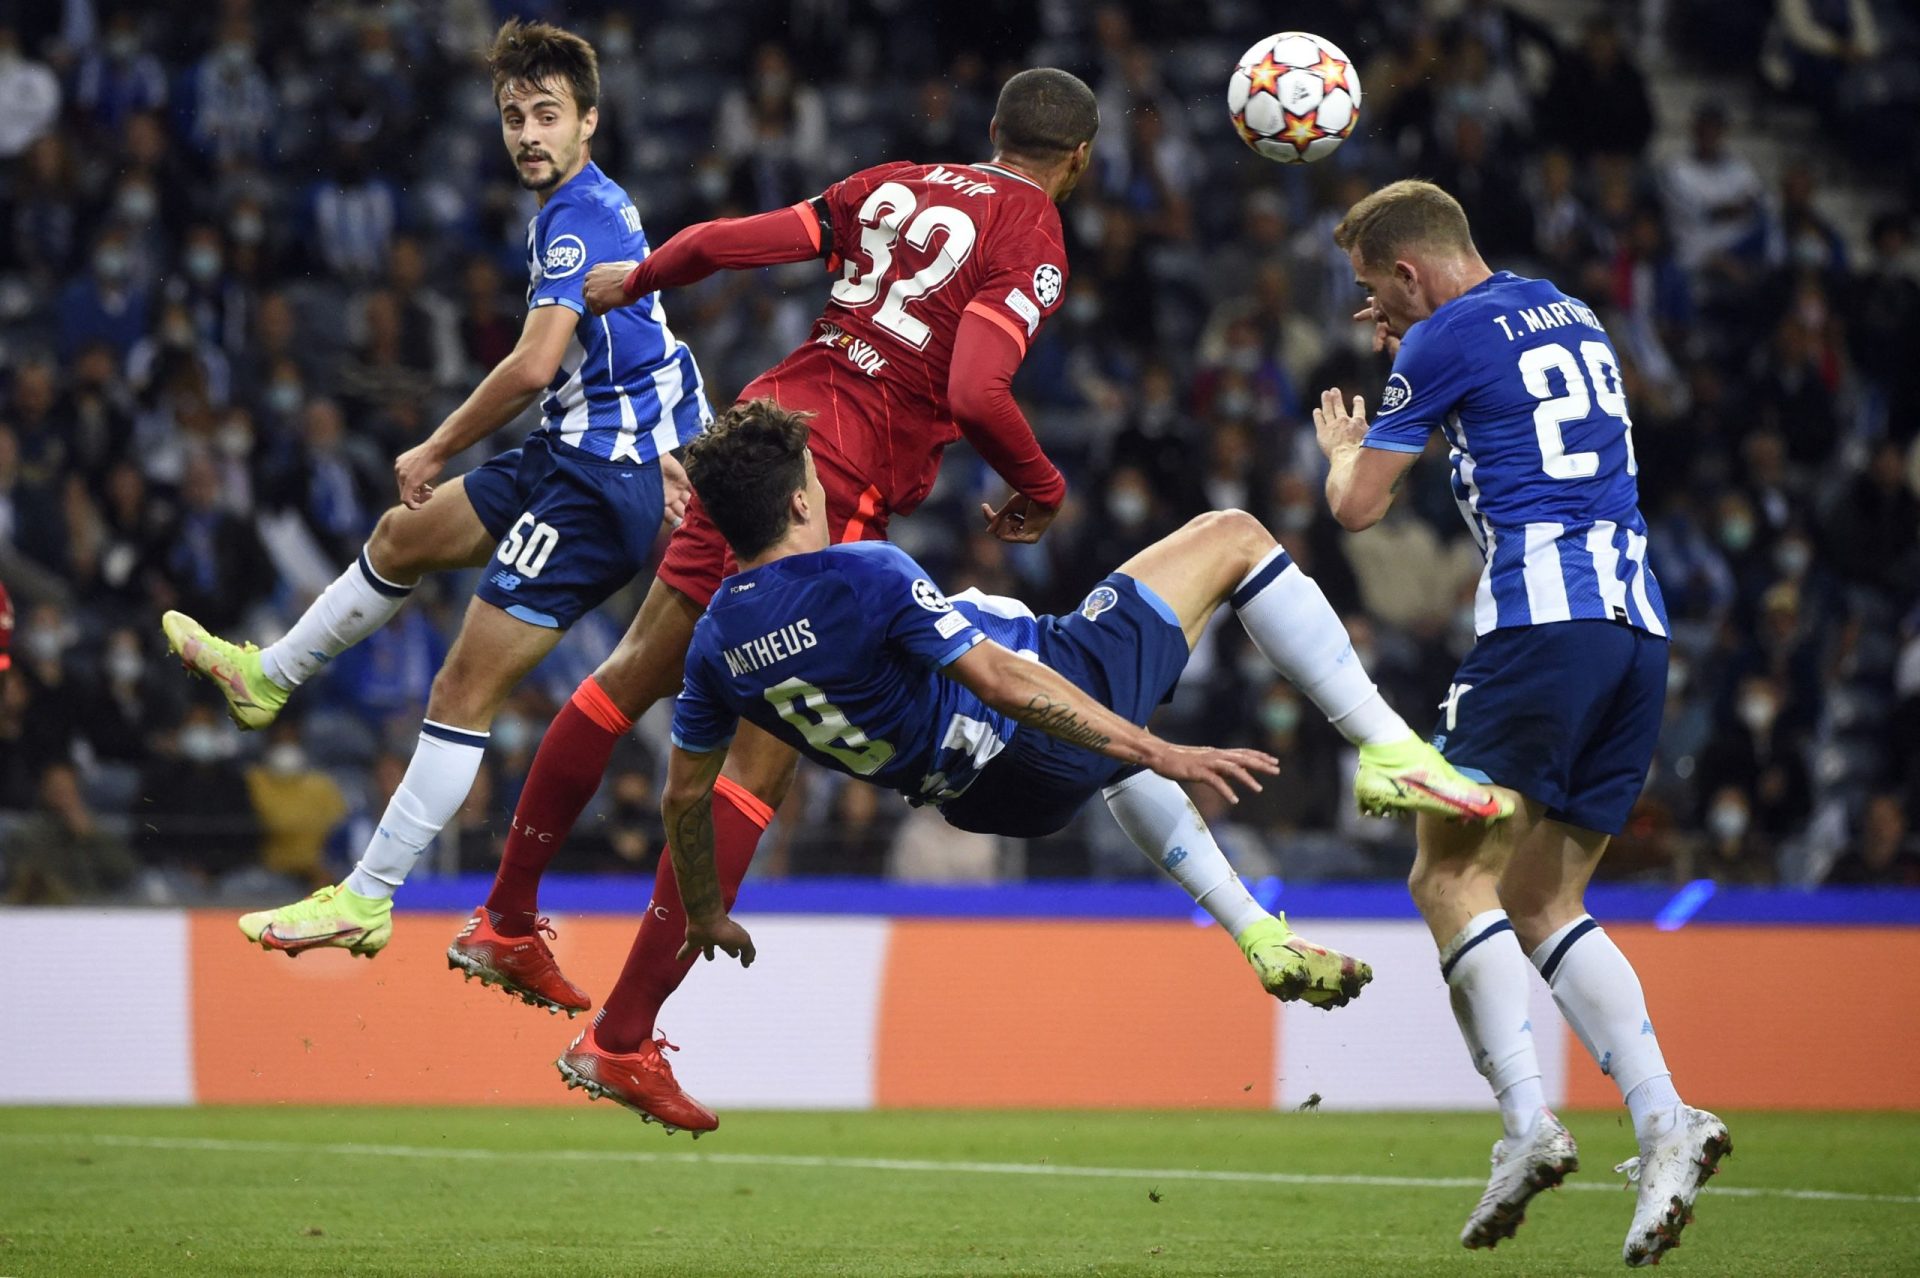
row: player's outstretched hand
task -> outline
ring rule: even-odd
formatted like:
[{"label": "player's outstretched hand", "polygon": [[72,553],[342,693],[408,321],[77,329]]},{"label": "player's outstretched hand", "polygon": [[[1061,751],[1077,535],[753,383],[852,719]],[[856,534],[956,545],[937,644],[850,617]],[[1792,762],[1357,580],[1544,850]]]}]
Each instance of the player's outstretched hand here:
[{"label": "player's outstretched hand", "polygon": [[1363,397],[1355,394],[1350,408],[1338,388],[1323,390],[1319,406],[1313,409],[1312,415],[1316,431],[1316,440],[1323,453],[1331,459],[1336,449],[1344,445],[1360,445],[1367,435],[1366,410]]},{"label": "player's outstretched hand", "polygon": [[986,522],[987,531],[1004,542],[1028,544],[1037,542],[1051,524],[1057,514],[1057,508],[1050,508],[1023,494],[1013,494],[997,513],[988,503],[982,503],[981,510]]},{"label": "player's outstretched hand", "polygon": [[597,264],[589,270],[584,286],[584,301],[594,315],[603,314],[612,309],[627,305],[632,301],[625,293],[625,280],[638,264],[635,260]]},{"label": "player's outstretched hand", "polygon": [[689,500],[693,492],[689,476],[680,462],[670,454],[663,454],[660,459],[664,498],[664,520],[668,528],[677,528],[685,518]]},{"label": "player's outstretched hand", "polygon": [[714,919],[703,921],[689,917],[686,932],[686,939],[676,956],[676,961],[684,961],[696,954],[703,954],[708,961],[714,960],[716,948],[738,959],[743,967],[750,967],[757,955],[749,933],[729,916],[723,914]]},{"label": "player's outstretched hand", "polygon": [[1255,775],[1277,775],[1280,770],[1279,760],[1263,752],[1249,749],[1226,749],[1164,745],[1162,751],[1148,765],[1152,771],[1169,779],[1182,782],[1196,782],[1210,787],[1232,803],[1240,801],[1235,786],[1257,793],[1263,790]]},{"label": "player's outstretched hand", "polygon": [[1391,356],[1396,355],[1401,341],[1390,332],[1384,312],[1379,309],[1374,298],[1369,296],[1366,306],[1352,316],[1355,321],[1373,325],[1372,349],[1377,353],[1384,352]]},{"label": "player's outstretched hand", "polygon": [[419,510],[433,495],[434,483],[446,462],[428,441],[419,445],[400,455],[394,467],[399,499],[408,509]]}]

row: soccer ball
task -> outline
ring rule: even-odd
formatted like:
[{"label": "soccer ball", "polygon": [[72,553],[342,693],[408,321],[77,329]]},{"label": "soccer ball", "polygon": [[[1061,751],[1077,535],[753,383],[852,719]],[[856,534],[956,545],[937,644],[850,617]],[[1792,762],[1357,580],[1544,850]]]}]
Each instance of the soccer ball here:
[{"label": "soccer ball", "polygon": [[1259,40],[1243,55],[1230,78],[1227,96],[1234,127],[1245,142],[1263,157],[1282,163],[1302,163],[1322,159],[1340,146],[1355,126],[1361,101],[1360,81],[1350,59],[1335,45],[1321,37],[1301,32],[1284,32]]}]

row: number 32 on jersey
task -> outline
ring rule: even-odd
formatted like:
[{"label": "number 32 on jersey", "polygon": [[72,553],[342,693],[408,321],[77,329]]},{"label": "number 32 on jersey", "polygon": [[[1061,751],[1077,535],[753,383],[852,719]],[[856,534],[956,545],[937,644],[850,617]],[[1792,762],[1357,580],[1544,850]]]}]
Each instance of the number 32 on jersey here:
[{"label": "number 32 on jersey", "polygon": [[954,207],[935,205],[916,211],[919,203],[913,191],[899,182],[886,182],[875,189],[862,204],[858,216],[861,227],[860,250],[871,264],[864,268],[848,254],[841,279],[832,286],[831,300],[850,309],[861,309],[873,304],[894,266],[894,249],[904,230],[907,243],[917,250],[928,250],[936,234],[942,234],[941,246],[933,259],[911,276],[894,277],[873,317],[876,324],[915,349],[924,349],[930,336],[930,327],[907,311],[908,304],[948,283],[971,253],[979,232],[966,213]]}]

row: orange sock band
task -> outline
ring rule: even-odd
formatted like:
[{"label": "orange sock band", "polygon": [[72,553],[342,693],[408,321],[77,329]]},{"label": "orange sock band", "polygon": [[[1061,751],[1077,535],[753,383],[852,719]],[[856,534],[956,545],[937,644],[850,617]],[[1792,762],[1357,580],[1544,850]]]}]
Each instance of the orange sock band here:
[{"label": "orange sock band", "polygon": [[773,809],[738,783],[722,775],[715,780],[714,791],[716,796],[724,798],[763,831],[769,826],[774,814]]},{"label": "orange sock band", "polygon": [[623,735],[633,727],[633,721],[622,712],[607,693],[599,686],[592,676],[587,676],[575,690],[570,701],[583,713],[608,732]]}]

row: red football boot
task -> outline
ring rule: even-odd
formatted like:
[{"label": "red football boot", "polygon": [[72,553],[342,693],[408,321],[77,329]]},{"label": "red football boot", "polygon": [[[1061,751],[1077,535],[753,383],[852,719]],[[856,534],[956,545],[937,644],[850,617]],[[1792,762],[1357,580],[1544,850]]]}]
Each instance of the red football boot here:
[{"label": "red football boot", "polygon": [[497,986],[529,1005],[546,1008],[551,1013],[565,1011],[570,1018],[591,1008],[591,998],[562,974],[545,939],[557,935],[546,918],[538,918],[531,936],[511,937],[498,934],[483,908],[476,910],[447,950],[449,968],[464,971],[468,980],[477,977],[484,985]]},{"label": "red football boot", "polygon": [[660,1123],[670,1135],[684,1128],[695,1138],[718,1127],[718,1116],[681,1089],[661,1049],[680,1050],[662,1037],[645,1043],[636,1052],[615,1054],[600,1047],[595,1040],[595,1025],[583,1031],[555,1063],[568,1088],[584,1088],[593,1099],[610,1098],[638,1114],[643,1121]]}]

